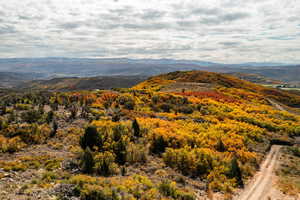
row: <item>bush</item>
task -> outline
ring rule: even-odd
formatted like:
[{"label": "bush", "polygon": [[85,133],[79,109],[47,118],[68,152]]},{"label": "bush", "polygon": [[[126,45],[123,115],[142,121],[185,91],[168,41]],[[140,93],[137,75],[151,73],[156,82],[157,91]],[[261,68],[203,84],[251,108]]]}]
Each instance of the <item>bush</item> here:
[{"label": "bush", "polygon": [[192,114],[194,111],[192,106],[181,106],[180,108],[179,106],[178,112],[186,114]]},{"label": "bush", "polygon": [[42,116],[40,112],[36,110],[32,110],[24,112],[21,115],[22,120],[28,123],[35,123],[41,120]]},{"label": "bush", "polygon": [[126,160],[127,162],[132,163],[145,163],[147,162],[148,150],[148,146],[143,144],[131,144],[127,147]]},{"label": "bush", "polygon": [[134,99],[129,95],[122,95],[124,96],[120,96],[117,100],[117,102],[121,105],[123,105],[125,109],[132,110],[134,109],[135,103]]},{"label": "bush", "polygon": [[118,166],[114,163],[115,159],[115,155],[110,152],[107,151],[103,153],[97,153],[94,158],[95,163],[94,166],[94,170],[98,175],[105,176],[109,176],[117,173],[118,172],[117,170]]},{"label": "bush", "polygon": [[164,112],[165,112],[169,113],[173,107],[171,106],[173,105],[168,104],[164,103],[166,104],[162,104],[158,107]]},{"label": "bush", "polygon": [[298,147],[288,147],[288,150],[293,153],[294,156],[300,157],[300,148]]},{"label": "bush", "polygon": [[176,183],[174,182],[167,181],[163,181],[159,186],[159,191],[165,196],[170,197],[177,198],[177,192]]},{"label": "bush", "polygon": [[17,110],[28,110],[32,109],[32,105],[28,104],[15,104],[16,111]]},{"label": "bush", "polygon": [[80,163],[82,171],[85,173],[93,173],[93,169],[95,164],[93,156],[93,154],[90,149],[91,148],[87,147],[84,152],[81,159],[81,163]]},{"label": "bush", "polygon": [[166,152],[163,155],[163,159],[166,164],[172,168],[178,169],[180,171],[185,175],[198,176],[206,175],[210,172],[209,171],[213,169],[213,153],[208,149],[193,149],[185,148],[177,149],[167,148]]}]

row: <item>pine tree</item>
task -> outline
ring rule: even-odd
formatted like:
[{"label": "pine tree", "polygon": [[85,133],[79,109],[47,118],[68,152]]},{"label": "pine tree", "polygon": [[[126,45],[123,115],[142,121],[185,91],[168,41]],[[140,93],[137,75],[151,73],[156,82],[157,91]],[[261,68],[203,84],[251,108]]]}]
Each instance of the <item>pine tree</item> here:
[{"label": "pine tree", "polygon": [[57,120],[54,120],[52,125],[52,129],[50,137],[54,137],[56,134],[57,133],[58,125],[56,121]]},{"label": "pine tree", "polygon": [[217,145],[216,146],[216,150],[220,152],[225,152],[226,150],[226,148],[222,140],[223,139],[219,139]]},{"label": "pine tree", "polygon": [[85,132],[83,136],[81,137],[80,142],[80,147],[81,145],[82,149],[86,149],[88,146],[91,150],[95,150],[95,146],[100,146],[101,138],[99,138],[99,134],[96,127],[94,126],[88,126],[85,130]]},{"label": "pine tree", "polygon": [[242,178],[242,173],[238,163],[237,157],[235,155],[231,162],[231,166],[230,175],[231,178],[236,178],[237,182],[238,185],[242,187],[244,187],[244,184]]},{"label": "pine tree", "polygon": [[136,137],[140,137],[141,135],[140,136],[141,132],[140,134],[140,128],[138,123],[136,119],[135,119],[132,124],[132,127],[134,132],[134,136]]},{"label": "pine tree", "polygon": [[49,125],[53,120],[54,114],[54,112],[52,110],[47,113],[47,117],[46,120]]}]

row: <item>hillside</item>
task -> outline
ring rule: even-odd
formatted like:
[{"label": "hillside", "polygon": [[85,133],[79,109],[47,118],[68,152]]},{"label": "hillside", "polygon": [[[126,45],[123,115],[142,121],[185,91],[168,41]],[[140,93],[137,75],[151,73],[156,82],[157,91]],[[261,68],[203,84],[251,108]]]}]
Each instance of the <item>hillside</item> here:
[{"label": "hillside", "polygon": [[8,72],[1,72],[0,70],[0,88],[9,88],[16,87],[16,86],[24,83],[24,82],[40,78],[44,77],[43,76],[42,74],[32,73],[26,73]]},{"label": "hillside", "polygon": [[24,83],[18,87],[26,89],[44,90],[59,91],[65,91],[88,90],[102,89],[123,88],[129,88],[146,79],[146,77],[142,76],[103,76],[99,77],[80,78],[76,77],[55,78],[48,80],[37,80],[29,82]]},{"label": "hillside", "polygon": [[207,83],[213,85],[213,90],[218,90],[219,87],[223,89],[224,88],[240,89],[245,90],[249,92],[253,92],[258,94],[265,98],[271,98],[276,100],[286,105],[298,108],[300,107],[300,97],[296,94],[290,92],[277,89],[264,87],[260,85],[255,84],[248,81],[242,80],[230,75],[218,73],[201,71],[190,71],[186,72],[173,72],[166,74],[153,77],[142,83],[134,87],[137,89],[150,89],[158,91],[163,88],[170,84],[180,82],[184,82]]},{"label": "hillside", "polygon": [[277,80],[268,78],[264,76],[257,74],[251,74],[241,73],[235,72],[237,73],[230,73],[228,74],[236,77],[240,79],[255,83],[260,84],[266,85],[271,84],[284,84],[284,82]]},{"label": "hillside", "polygon": [[[121,200],[153,199],[170,200],[202,200],[215,197],[222,200],[235,198],[256,173],[265,157],[275,159],[269,152],[274,144],[286,145],[278,173],[277,182],[269,185],[285,198],[296,198],[300,191],[298,183],[300,167],[298,162],[300,149],[295,143],[295,138],[300,136],[300,116],[285,111],[284,107],[299,105],[299,95],[268,88],[225,74],[200,71],[170,72],[152,77],[132,87],[115,90],[69,91],[32,91],[28,92],[12,91],[3,91],[0,96],[0,199],[69,199],[96,200],[100,199]],[[55,84],[60,81],[52,80],[49,84]]]}]

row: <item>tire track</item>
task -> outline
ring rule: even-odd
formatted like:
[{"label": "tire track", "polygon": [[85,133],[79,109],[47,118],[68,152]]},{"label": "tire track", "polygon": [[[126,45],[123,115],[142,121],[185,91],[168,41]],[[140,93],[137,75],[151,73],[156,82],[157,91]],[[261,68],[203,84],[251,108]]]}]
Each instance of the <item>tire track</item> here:
[{"label": "tire track", "polygon": [[276,165],[277,160],[280,150],[281,147],[277,145],[273,145],[266,159],[263,163],[259,172],[255,176],[253,181],[251,181],[242,193],[236,200],[261,200],[265,197],[268,192],[272,187],[272,177],[274,169]]}]

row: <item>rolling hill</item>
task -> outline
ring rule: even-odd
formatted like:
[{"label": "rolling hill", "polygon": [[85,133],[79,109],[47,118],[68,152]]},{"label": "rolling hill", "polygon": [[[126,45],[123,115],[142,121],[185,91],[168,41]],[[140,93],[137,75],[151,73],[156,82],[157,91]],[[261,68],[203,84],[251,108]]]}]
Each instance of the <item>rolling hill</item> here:
[{"label": "rolling hill", "polygon": [[300,96],[296,95],[296,94],[285,91],[278,89],[273,88],[269,88],[249,82],[249,81],[239,79],[239,78],[226,74],[212,72],[200,71],[190,71],[186,72],[176,71],[178,72],[173,72],[166,74],[155,76],[140,84],[134,87],[137,89],[153,89],[157,91],[165,87],[170,84],[178,82],[184,82],[207,83],[215,86],[214,88],[222,87],[229,88],[242,89],[251,92],[257,93],[264,96],[264,98],[271,98],[289,106],[300,108]]},{"label": "rolling hill", "polygon": [[25,89],[43,90],[58,91],[65,91],[88,90],[102,89],[123,88],[129,88],[146,79],[146,77],[142,76],[100,76],[96,77],[89,77],[85,78],[71,77],[59,78],[55,78],[48,80],[36,80],[24,83],[18,86]]}]

